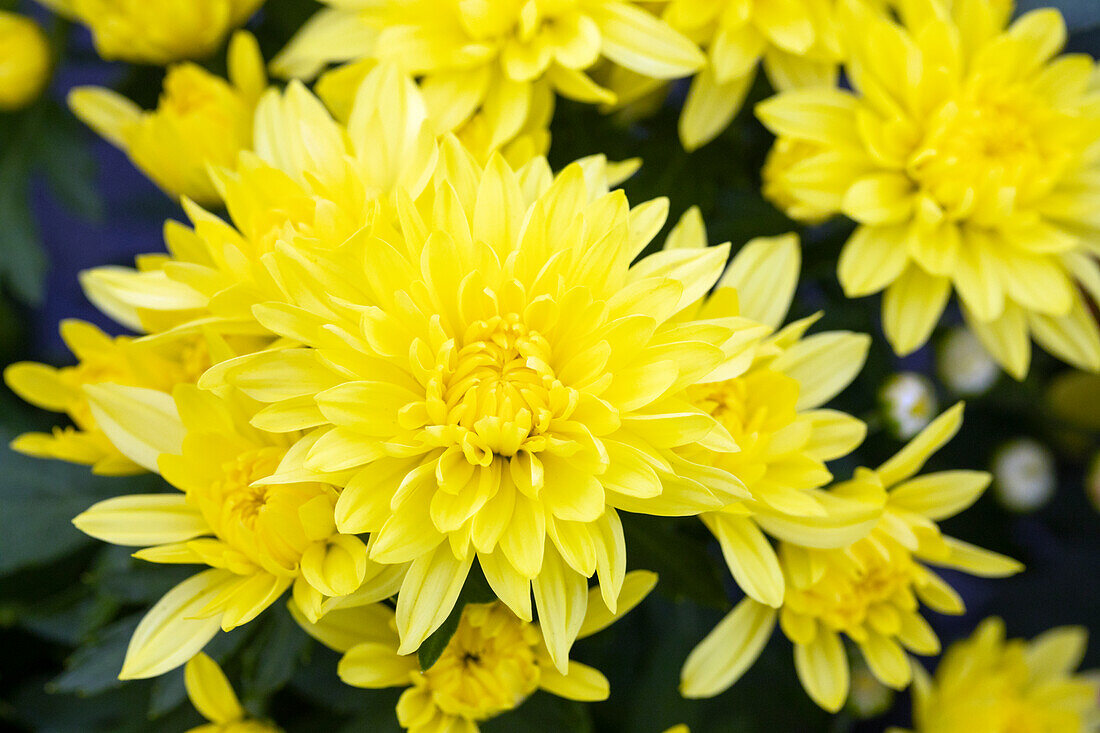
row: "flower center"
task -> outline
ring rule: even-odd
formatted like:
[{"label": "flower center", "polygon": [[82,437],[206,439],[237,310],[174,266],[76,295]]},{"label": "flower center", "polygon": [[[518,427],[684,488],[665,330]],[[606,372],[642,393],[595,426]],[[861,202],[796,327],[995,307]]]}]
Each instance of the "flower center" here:
[{"label": "flower center", "polygon": [[568,414],[576,404],[577,394],[558,382],[550,365],[551,349],[547,339],[536,331],[528,329],[516,313],[477,321],[468,326],[461,342],[445,347],[436,389],[430,390],[425,406],[435,422],[447,429],[454,444],[459,445],[472,463],[487,465],[494,455],[511,457],[521,449],[531,452],[543,450],[547,444],[547,432],[553,419]]},{"label": "flower center", "polygon": [[422,674],[423,682],[432,693],[433,701],[443,712],[473,720],[483,720],[518,706],[537,688],[540,676],[534,648],[540,643],[539,633],[534,626],[517,618],[501,604],[466,605],[457,631],[442,654],[433,666]]},{"label": "flower center", "polygon": [[866,624],[880,633],[895,633],[900,611],[914,611],[918,604],[911,588],[918,569],[908,552],[893,541],[877,538],[861,540],[846,551],[833,553],[825,573],[816,583],[805,589],[790,588],[785,602],[793,611],[819,619],[832,629],[846,633],[858,642],[866,637]]},{"label": "flower center", "polygon": [[1068,157],[1067,145],[1071,142],[1056,132],[1065,127],[1064,117],[1018,86],[1000,87],[985,83],[943,105],[934,116],[923,143],[909,161],[910,174],[949,214],[959,217],[970,216],[989,206],[1002,207],[1019,199],[1029,199],[1050,189],[1058,179]]}]

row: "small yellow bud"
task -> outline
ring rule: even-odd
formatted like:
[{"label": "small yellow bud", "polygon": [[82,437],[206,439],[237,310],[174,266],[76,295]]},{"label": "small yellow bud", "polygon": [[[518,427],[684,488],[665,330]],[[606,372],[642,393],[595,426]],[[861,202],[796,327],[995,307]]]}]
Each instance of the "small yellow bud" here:
[{"label": "small yellow bud", "polygon": [[103,137],[126,152],[134,164],[170,195],[187,197],[203,205],[217,204],[222,198],[208,171],[210,167],[233,168],[240,152],[251,147],[254,109],[266,84],[262,58],[254,37],[241,31],[234,37],[229,54],[229,82],[213,75],[193,63],[183,63],[169,68],[157,110],[143,111],[123,96],[105,88],[85,87],[74,89],[68,100],[74,113]]},{"label": "small yellow bud", "polygon": [[38,97],[49,80],[51,63],[51,54],[48,41],[38,25],[28,18],[14,13],[0,11],[0,110],[15,110],[27,106]]},{"label": "small yellow bud", "polygon": [[70,13],[90,28],[97,51],[104,59],[156,64],[207,57],[219,47],[229,31],[245,22],[261,4],[263,0],[73,0],[66,5]]}]

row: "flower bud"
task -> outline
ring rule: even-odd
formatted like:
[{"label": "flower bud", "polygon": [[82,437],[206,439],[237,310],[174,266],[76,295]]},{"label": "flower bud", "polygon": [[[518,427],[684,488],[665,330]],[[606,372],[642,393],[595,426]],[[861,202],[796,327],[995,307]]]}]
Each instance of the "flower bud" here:
[{"label": "flower bud", "polygon": [[938,411],[938,404],[933,385],[930,380],[922,375],[911,372],[903,372],[894,375],[887,380],[880,391],[879,398],[883,413],[891,432],[900,439],[905,440],[914,436],[929,423]]},{"label": "flower bud", "polygon": [[958,395],[973,396],[983,394],[991,388],[1000,374],[1000,369],[997,363],[984,348],[973,332],[964,327],[956,327],[941,342],[937,355],[938,371],[945,385]]},{"label": "flower bud", "polygon": [[97,51],[104,59],[163,65],[175,61],[208,57],[217,49],[230,30],[244,23],[264,0],[69,0],[61,5],[78,20],[89,27]]},{"label": "flower bud", "polygon": [[1047,447],[1030,438],[1017,438],[1002,445],[994,455],[991,471],[994,476],[994,488],[997,498],[1004,507],[1012,511],[1026,513],[1036,511],[1049,501],[1056,487],[1056,470],[1054,456]]},{"label": "flower bud", "polygon": [[229,83],[192,63],[183,63],[170,68],[164,82],[163,92],[156,110],[143,111],[123,96],[105,88],[83,87],[72,90],[69,98],[70,106],[77,115],[103,137],[127,153],[134,164],[167,193],[175,197],[185,196],[203,205],[218,204],[220,195],[208,172],[209,167],[233,167],[240,152],[251,147],[254,110],[266,83],[262,57],[254,38],[245,31],[234,36],[229,55]]},{"label": "flower bud", "polygon": [[51,53],[48,41],[38,25],[30,19],[15,13],[0,11],[0,110],[10,111],[25,107],[37,99],[49,80],[51,63]]}]

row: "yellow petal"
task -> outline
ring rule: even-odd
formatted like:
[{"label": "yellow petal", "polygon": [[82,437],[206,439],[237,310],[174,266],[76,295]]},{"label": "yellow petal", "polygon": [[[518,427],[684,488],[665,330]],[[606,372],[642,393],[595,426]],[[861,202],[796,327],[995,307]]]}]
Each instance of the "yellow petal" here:
[{"label": "yellow petal", "polygon": [[849,670],[847,658],[842,642],[836,632],[822,628],[811,643],[804,645],[796,644],[794,655],[797,674],[803,686],[809,695],[816,703],[829,712],[837,712],[843,705],[848,696],[849,682]]},{"label": "yellow petal", "polygon": [[775,237],[762,237],[751,240],[737,253],[720,281],[719,286],[728,286],[736,289],[740,305],[740,315],[776,329],[782,325],[794,296],[801,264],[801,254],[798,235],[787,234]]},{"label": "yellow petal", "polygon": [[610,691],[609,682],[603,674],[593,668],[575,661],[569,661],[567,673],[563,674],[555,668],[540,668],[539,687],[553,694],[567,699],[588,702],[602,701],[608,698]]},{"label": "yellow petal", "polygon": [[157,460],[162,453],[180,454],[185,431],[172,396],[156,390],[113,384],[88,384],[84,389],[97,424],[121,453],[136,463],[153,472],[158,471]]},{"label": "yellow petal", "polygon": [[964,406],[961,401],[943,413],[934,420],[896,454],[875,471],[883,485],[888,488],[896,485],[917,473],[928,459],[955,436],[961,426]]},{"label": "yellow petal", "polygon": [[586,612],[588,596],[586,579],[568,567],[552,547],[547,547],[541,571],[532,581],[535,601],[539,616],[539,621],[550,657],[560,674],[567,674],[569,662],[569,650],[578,634]]},{"label": "yellow petal", "polygon": [[245,713],[227,678],[214,660],[201,651],[188,661],[184,670],[184,680],[188,696],[197,710],[211,722],[225,724],[242,719]]},{"label": "yellow petal", "polygon": [[776,608],[782,604],[785,590],[784,578],[774,549],[752,519],[719,512],[702,515],[703,520],[719,541],[726,562],[737,583],[747,595],[761,603]]},{"label": "yellow petal", "polygon": [[593,635],[606,628],[638,605],[655,587],[658,579],[656,574],[649,571],[637,570],[626,574],[617,602],[616,612],[612,613],[604,601],[599,591],[594,589],[588,592],[588,601],[583,622],[577,635],[578,639]]},{"label": "yellow petal", "polygon": [[847,332],[830,332],[813,335],[801,340],[784,351],[772,364],[772,368],[798,380],[800,387],[797,408],[802,410],[816,407],[832,399],[851,383],[862,369],[871,341],[869,335]]},{"label": "yellow petal", "polygon": [[346,652],[338,664],[337,671],[341,680],[351,686],[366,688],[402,687],[411,683],[411,675],[418,671],[418,663],[415,656],[402,656],[391,646],[376,642],[367,642],[356,645]]},{"label": "yellow petal", "polygon": [[396,611],[396,620],[401,643],[398,653],[404,655],[416,651],[422,642],[446,620],[453,608],[466,579],[474,556],[471,551],[464,560],[456,559],[448,544],[443,543],[430,553],[414,560],[401,586]]},{"label": "yellow petal", "polygon": [[602,52],[610,60],[628,69],[652,78],[669,79],[687,76],[704,66],[706,59],[700,50],[690,41],[652,14],[633,5],[618,0],[591,6],[589,13],[599,26],[602,38]]},{"label": "yellow petal", "polygon": [[927,342],[943,311],[950,293],[950,282],[947,278],[929,275],[915,265],[910,265],[887,289],[883,302],[883,326],[887,337],[896,353],[902,356],[908,355]]},{"label": "yellow petal", "polygon": [[147,546],[187,541],[204,534],[211,534],[212,530],[198,508],[188,502],[184,493],[137,495],[117,497],[99,502],[73,519],[73,524],[86,534],[109,543],[128,546]]},{"label": "yellow petal", "polygon": [[681,672],[680,694],[688,698],[701,698],[712,697],[731,687],[757,659],[771,636],[776,620],[776,610],[746,597],[690,653]]},{"label": "yellow petal", "polygon": [[937,521],[956,515],[974,503],[981,495],[989,484],[992,477],[985,472],[959,470],[939,472],[918,477],[905,482],[893,489],[890,496],[891,505],[911,511]]}]

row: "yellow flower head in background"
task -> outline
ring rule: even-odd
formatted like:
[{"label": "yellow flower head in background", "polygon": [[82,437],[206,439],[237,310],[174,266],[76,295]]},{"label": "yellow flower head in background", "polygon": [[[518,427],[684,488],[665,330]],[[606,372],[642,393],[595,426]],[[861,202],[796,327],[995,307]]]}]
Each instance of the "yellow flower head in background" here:
[{"label": "yellow flower head in background", "polygon": [[939,653],[939,641],[920,613],[920,602],[941,613],[963,613],[962,599],[927,564],[953,568],[986,577],[1001,577],[1020,571],[1021,565],[1013,560],[941,534],[936,522],[954,515],[975,502],[991,480],[984,472],[948,471],[916,476],[929,457],[956,434],[961,424],[962,406],[957,405],[940,416],[898,453],[876,470],[858,468],[853,479],[830,489],[837,496],[855,498],[887,493],[883,515],[867,536],[841,548],[800,547],[805,540],[803,521],[772,518],[765,526],[769,533],[781,540],[779,554],[786,582],[784,599],[779,611],[747,597],[690,653],[682,672],[682,692],[689,697],[711,697],[728,688],[753,664],[769,638],[777,621],[793,644],[796,669],[805,691],[822,707],[835,713],[844,703],[849,693],[849,668],[842,635],[857,644],[872,673],[887,686],[900,690],[910,683],[912,665],[905,650],[922,655]]},{"label": "yellow flower head in background", "polygon": [[31,19],[15,13],[0,11],[0,112],[20,109],[35,101],[49,82],[52,63],[52,54],[49,42],[40,27]]},{"label": "yellow flower head in background", "polygon": [[270,723],[249,718],[240,703],[225,675],[214,660],[200,652],[188,661],[184,670],[184,680],[188,696],[194,706],[210,723],[191,729],[186,733],[280,733],[281,729]]},{"label": "yellow flower head in background", "polygon": [[688,150],[701,147],[722,132],[737,114],[756,76],[756,68],[761,61],[773,87],[779,90],[817,86],[832,86],[836,83],[838,63],[842,56],[836,16],[836,0],[670,0],[662,16],[671,26],[699,43],[706,51],[708,63],[694,78],[682,111],[679,127],[681,141]]},{"label": "yellow flower head in background", "polygon": [[[870,340],[866,335],[835,331],[804,337],[816,316],[780,328],[794,295],[800,267],[799,243],[794,235],[753,240],[743,247],[728,267],[716,290],[696,306],[694,316],[705,321],[742,318],[769,336],[755,353],[745,352],[752,363],[740,373],[720,381],[701,383],[687,389],[691,404],[715,417],[729,432],[740,449],[735,453],[711,454],[715,466],[741,478],[751,497],[700,517],[717,538],[735,580],[750,597],[775,608],[783,603],[785,582],[778,557],[759,527],[773,517],[799,520],[805,524],[803,541],[816,546],[843,546],[865,535],[881,515],[881,500],[850,502],[819,490],[833,479],[824,462],[847,455],[862,442],[867,428],[858,418],[819,407],[846,387],[862,368]],[[675,251],[706,247],[707,237],[698,209],[691,209],[672,232],[665,247]],[[695,460],[689,447],[683,454]]]},{"label": "yellow flower head in background", "polygon": [[884,290],[883,319],[887,338],[899,354],[908,354],[926,342],[954,289],[959,295],[967,322],[1005,369],[1019,379],[1028,373],[1031,336],[1059,358],[1084,368],[1100,369],[1100,332],[1077,285],[1100,296],[1100,268],[1092,257],[1100,231],[1096,202],[1100,196],[1100,92],[1093,59],[1082,55],[1057,56],[1067,37],[1063,19],[1056,9],[1028,12],[1005,30],[1012,5],[981,0],[913,0],[900,4],[900,24],[852,0],[843,3],[848,58],[846,70],[854,90],[820,89],[788,91],[759,105],[757,114],[779,137],[778,145],[804,145],[797,158],[771,181],[771,194],[792,214],[844,213],[859,225],[841,254],[837,274],[849,298]]},{"label": "yellow flower head in background", "polygon": [[121,95],[100,87],[78,87],[70,93],[69,102],[74,113],[103,137],[127,153],[136,166],[173,198],[186,197],[204,205],[215,205],[221,202],[221,194],[209,172],[209,167],[234,167],[240,152],[251,148],[253,137],[253,113],[267,82],[259,47],[251,34],[242,31],[235,35],[229,47],[229,83],[190,62],[169,67],[157,110],[145,112]]},{"label": "yellow flower head in background", "polygon": [[998,617],[984,620],[970,638],[952,645],[939,663],[933,679],[921,668],[915,667],[914,692],[914,726],[917,733],[1012,733],[1016,731],[1087,733],[1100,727],[1100,683],[1097,679],[1073,674],[1083,658],[1087,644],[1087,631],[1080,627],[1062,627],[1049,630],[1030,642],[1020,639],[1006,640],[1004,624]]},{"label": "yellow flower head in background", "polygon": [[210,566],[170,590],[147,614],[134,631],[119,678],[126,679],[153,677],[175,668],[199,651],[221,629],[228,631],[255,618],[292,586],[302,608],[312,619],[320,615],[329,599],[370,603],[393,595],[404,568],[380,566],[368,560],[366,546],[359,538],[337,532],[332,514],[337,492],[327,484],[301,479],[263,482],[295,458],[287,454],[297,435],[265,433],[248,424],[257,406],[238,395],[221,398],[186,384],[176,389],[174,396],[148,389],[104,384],[86,388],[102,428],[121,451],[136,463],[163,476],[179,492],[118,497],[99,502],[72,521],[88,535],[117,545],[143,547],[134,556],[151,562]]},{"label": "yellow flower head in background", "polygon": [[84,386],[108,383],[136,387],[168,393],[178,384],[195,382],[212,363],[210,349],[204,337],[190,337],[171,343],[148,343],[124,336],[110,337],[92,324],[76,320],[68,320],[61,323],[61,336],[79,362],[74,366],[58,368],[33,362],[22,362],[10,365],[4,371],[4,382],[24,400],[41,408],[67,414],[74,425],[64,428],[55,428],[52,433],[28,433],[20,436],[11,444],[13,449],[29,455],[91,465],[96,474],[121,475],[140,473],[145,469],[122,454],[99,427],[94,409],[90,406],[84,390]]},{"label": "yellow flower head in background", "polygon": [[625,546],[617,509],[664,515],[689,515],[724,506],[745,495],[738,478],[681,456],[673,449],[696,445],[699,452],[737,450],[725,427],[687,400],[686,388],[713,373],[733,376],[748,364],[740,355],[755,344],[736,319],[706,323],[673,318],[717,282],[729,248],[659,253],[630,265],[664,223],[668,201],[656,200],[631,209],[622,191],[608,191],[607,166],[597,160],[573,164],[555,178],[541,157],[514,172],[498,154],[484,168],[452,137],[445,142],[433,181],[418,201],[396,198],[396,215],[380,213],[373,232],[304,258],[282,250],[270,261],[291,301],[254,307],[261,325],[304,346],[225,362],[204,375],[202,386],[234,385],[265,403],[264,427],[274,430],[313,426],[304,466],[343,486],[335,512],[341,532],[370,533],[370,557],[381,563],[411,563],[396,609],[403,653],[411,652],[447,618],[475,558],[498,596],[522,619],[532,618],[531,586],[552,658],[563,665],[586,605],[588,579],[596,574],[607,605],[614,609],[625,568]]},{"label": "yellow flower head in background", "polygon": [[498,149],[522,131],[534,111],[552,105],[552,92],[587,103],[613,102],[614,94],[598,85],[585,73],[603,57],[644,76],[665,79],[687,76],[703,66],[704,59],[697,46],[631,0],[385,0],[371,3],[328,2],[332,7],[317,14],[272,64],[281,75],[311,78],[331,62],[345,62],[366,57],[397,64],[422,80],[425,98],[438,132],[456,131],[479,111],[483,114],[491,149]]},{"label": "yellow flower head in background", "polygon": [[89,27],[97,51],[103,59],[160,65],[187,59],[202,59],[214,53],[231,30],[240,26],[261,6],[264,0],[38,0],[44,5]]},{"label": "yellow flower head in background", "polygon": [[272,335],[254,319],[253,305],[282,296],[282,286],[274,280],[265,263],[278,249],[300,253],[335,247],[370,224],[375,217],[379,199],[389,198],[398,187],[414,197],[426,185],[436,161],[436,141],[426,125],[426,110],[413,82],[385,66],[372,71],[354,93],[347,124],[337,123],[317,98],[295,81],[284,91],[268,89],[256,108],[252,151],[226,163],[230,168],[214,171],[219,197],[223,197],[232,225],[187,200],[183,202],[194,228],[169,221],[164,230],[169,254],[140,257],[137,270],[107,265],[82,273],[81,280],[88,298],[105,313],[133,330],[170,335],[209,328],[219,333]]},{"label": "yellow flower head in background", "polygon": [[[537,688],[571,700],[598,701],[608,698],[609,682],[599,671],[570,659],[563,673],[549,656],[540,625],[520,619],[500,602],[485,604],[469,604],[464,607],[456,631],[438,659],[427,670],[420,670],[416,655],[401,656],[393,609],[382,604],[333,611],[315,624],[308,622],[292,604],[291,610],[303,628],[321,642],[344,654],[337,669],[342,680],[352,686],[368,688],[407,687],[396,708],[399,723],[412,733],[447,731],[478,732],[478,724],[520,706]],[[657,576],[643,570],[627,574],[616,614],[609,611],[597,590],[589,591],[589,602],[580,623],[579,639],[597,633],[628,612],[653,589]]]}]

